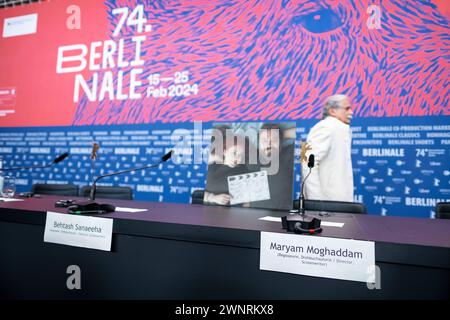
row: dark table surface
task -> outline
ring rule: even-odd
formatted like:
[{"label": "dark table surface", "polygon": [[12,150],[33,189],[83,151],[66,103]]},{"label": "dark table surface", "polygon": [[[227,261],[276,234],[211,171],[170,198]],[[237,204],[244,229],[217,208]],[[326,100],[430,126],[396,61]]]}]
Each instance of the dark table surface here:
[{"label": "dark table surface", "polygon": [[[122,212],[116,212],[100,215],[98,217],[114,218],[114,233],[131,234],[139,234],[143,232],[144,222],[151,222],[157,229],[168,224],[172,226],[221,228],[239,231],[261,231],[286,233],[281,227],[281,222],[264,221],[258,219],[265,216],[282,217],[288,212],[250,208],[211,206],[122,200],[96,199],[97,203],[108,203],[120,207],[147,209],[147,211],[134,213]],[[394,243],[437,247],[450,248],[450,220],[440,220],[420,218],[388,217],[354,214],[335,213],[328,216],[319,216],[317,212],[307,212],[307,214],[315,216],[325,221],[345,223],[343,227],[323,226],[323,232],[318,236]],[[41,198],[29,198],[19,202],[0,202],[0,221],[18,222],[45,225],[45,211],[66,213],[66,208],[55,208],[54,203],[60,199],[67,199],[67,197],[58,196],[42,195]],[[80,198],[72,198],[79,202],[87,200]]]},{"label": "dark table surface", "polygon": [[[0,297],[31,298],[65,298],[170,299],[326,299],[448,299],[450,272],[450,220],[443,220],[346,214],[334,214],[318,217],[325,221],[345,223],[343,227],[323,226],[323,233],[311,236],[375,241],[375,262],[381,273],[380,290],[369,290],[365,283],[260,270],[260,231],[285,233],[280,222],[258,220],[264,216],[282,217],[288,212],[258,209],[133,201],[97,199],[97,203],[106,203],[121,207],[144,209],[148,211],[135,213],[117,212],[101,215],[105,218],[114,218],[111,252],[74,247],[44,242],[44,228],[47,211],[66,213],[67,209],[54,207],[56,201],[67,197],[42,195],[42,198],[32,198],[19,202],[0,202],[0,253],[3,261],[0,265]],[[73,264],[83,267],[83,290],[73,292],[66,287],[66,267]],[[78,202],[86,199],[75,198]]]}]

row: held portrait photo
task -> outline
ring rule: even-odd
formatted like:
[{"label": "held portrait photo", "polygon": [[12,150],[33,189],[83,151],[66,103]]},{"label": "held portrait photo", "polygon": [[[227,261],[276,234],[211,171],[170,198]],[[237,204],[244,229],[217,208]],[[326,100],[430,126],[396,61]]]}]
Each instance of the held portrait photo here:
[{"label": "held portrait photo", "polygon": [[213,205],[236,206],[285,210],[291,209],[292,204],[295,130],[295,123],[291,122],[271,123],[251,123],[222,123],[213,125],[208,167],[206,187],[203,200],[205,204]]}]

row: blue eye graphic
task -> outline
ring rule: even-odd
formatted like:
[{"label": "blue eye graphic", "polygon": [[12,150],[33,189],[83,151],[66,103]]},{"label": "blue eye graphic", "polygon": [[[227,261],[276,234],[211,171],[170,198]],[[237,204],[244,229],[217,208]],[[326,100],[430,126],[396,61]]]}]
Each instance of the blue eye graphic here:
[{"label": "blue eye graphic", "polygon": [[292,21],[295,24],[301,24],[304,28],[313,33],[322,33],[334,30],[334,29],[339,28],[343,24],[339,16],[333,11],[329,9],[323,9],[304,15],[294,17]]}]

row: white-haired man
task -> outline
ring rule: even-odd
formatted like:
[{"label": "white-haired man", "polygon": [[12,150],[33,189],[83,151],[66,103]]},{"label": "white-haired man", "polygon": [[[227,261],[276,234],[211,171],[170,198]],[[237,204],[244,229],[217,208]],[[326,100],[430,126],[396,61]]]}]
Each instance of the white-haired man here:
[{"label": "white-haired man", "polygon": [[[323,110],[323,119],[312,128],[308,135],[307,142],[312,149],[306,155],[314,154],[315,158],[315,165],[306,181],[304,193],[306,199],[341,201],[353,202],[353,177],[351,155],[351,131],[349,125],[353,114],[351,101],[348,96],[339,94],[329,97],[326,101]],[[308,174],[310,168],[302,164],[303,178]]]}]

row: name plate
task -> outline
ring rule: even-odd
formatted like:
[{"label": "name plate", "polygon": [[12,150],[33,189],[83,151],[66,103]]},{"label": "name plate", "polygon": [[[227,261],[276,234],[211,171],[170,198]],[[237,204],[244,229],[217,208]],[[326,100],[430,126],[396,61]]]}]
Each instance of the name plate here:
[{"label": "name plate", "polygon": [[331,238],[310,236],[306,235],[261,232],[260,255],[260,270],[283,272],[295,274],[328,278],[364,282],[373,282],[375,270],[375,244],[371,241],[365,241]]},{"label": "name plate", "polygon": [[87,248],[109,251],[111,250],[112,233],[113,225],[113,219],[74,215],[57,213],[55,212],[47,212],[44,237],[44,242],[48,242],[73,246]]}]

